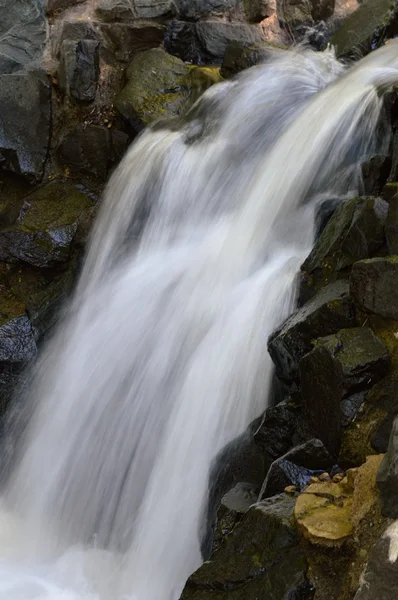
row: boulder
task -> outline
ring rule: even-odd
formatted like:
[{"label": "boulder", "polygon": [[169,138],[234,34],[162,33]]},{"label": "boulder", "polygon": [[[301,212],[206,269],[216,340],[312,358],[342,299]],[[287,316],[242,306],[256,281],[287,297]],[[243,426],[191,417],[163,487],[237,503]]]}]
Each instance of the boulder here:
[{"label": "boulder", "polygon": [[260,26],[241,23],[232,23],[217,21],[203,21],[196,24],[196,32],[200,43],[203,49],[205,57],[212,63],[221,64],[223,60],[227,46],[230,42],[235,41],[247,44],[253,44],[256,42],[264,41],[264,33]]},{"label": "boulder", "polygon": [[398,197],[395,193],[394,196],[390,198],[389,204],[389,208],[387,218],[385,224],[385,232],[387,243],[388,250],[391,255],[398,255]]},{"label": "boulder", "polygon": [[204,17],[221,15],[238,5],[240,0],[175,0],[178,14],[180,19],[194,20],[194,21]]},{"label": "boulder", "polygon": [[189,579],[182,595],[182,600],[208,600],[212,598],[219,600],[255,600],[259,598],[270,600],[287,600],[287,598],[298,598],[302,600],[310,600],[312,593],[306,578],[306,562],[299,544],[299,537],[292,520],[295,500],[288,496],[282,495],[252,506],[240,522],[226,538],[216,553],[195,573]]},{"label": "boulder", "polygon": [[377,314],[388,319],[398,320],[398,288],[397,284],[398,270],[398,257],[395,256],[380,258],[374,258],[357,262],[353,266],[350,279],[350,292],[354,300],[359,307],[368,312]]},{"label": "boulder", "polygon": [[71,172],[92,175],[103,181],[106,179],[111,168],[120,161],[129,144],[129,139],[127,135],[120,131],[107,128],[102,126],[90,125],[86,127],[80,125],[64,137],[59,149],[59,153],[60,159],[63,165],[69,168]]},{"label": "boulder", "polygon": [[361,585],[355,596],[354,600],[395,600],[397,595],[398,583],[398,565],[397,561],[398,555],[397,551],[398,533],[397,523],[393,523],[387,529],[382,536],[376,543],[372,549],[368,563],[361,579]]},{"label": "boulder", "polygon": [[21,71],[16,73],[0,75],[0,121],[1,125],[0,138],[0,164],[1,168],[23,174],[34,180],[38,180],[42,178],[50,140],[51,104],[51,89],[46,73],[39,71]]},{"label": "boulder", "polygon": [[154,49],[139,54],[134,58],[127,71],[127,84],[120,93],[116,96],[114,105],[136,131],[140,131],[144,126],[156,120],[175,117],[184,113],[208,87],[218,80],[219,76],[218,71],[187,65],[177,58],[169,55],[161,49]]},{"label": "boulder", "polygon": [[374,47],[376,43],[382,41],[383,37],[388,35],[391,27],[395,28],[394,17],[394,7],[390,0],[367,0],[360,4],[359,8],[348,16],[330,39],[329,43],[336,48],[337,57],[354,57],[357,59],[359,54],[366,54]]},{"label": "boulder", "polygon": [[228,78],[246,69],[265,62],[271,59],[277,54],[286,50],[286,47],[269,42],[257,42],[253,44],[248,44],[243,42],[231,41],[226,48],[223,61],[221,68],[221,76]]},{"label": "boulder", "polygon": [[325,287],[312,299],[292,314],[270,337],[268,341],[268,349],[276,368],[277,375],[282,379],[289,381],[297,379],[299,363],[302,357],[312,349],[314,340],[320,337],[334,333],[343,328],[356,326],[354,306],[349,296],[349,287],[347,282],[340,280]]},{"label": "boulder", "polygon": [[324,443],[329,452],[337,456],[340,448],[342,429],[341,401],[354,393],[368,389],[387,373],[389,366],[389,356],[386,347],[374,334],[370,328],[364,327],[341,330],[337,333],[318,340],[313,350],[300,361],[301,388],[303,401],[303,416],[308,425],[311,432]]},{"label": "boulder", "polygon": [[97,15],[102,19],[107,22],[120,21],[126,21],[134,19],[134,14],[132,8],[132,4],[130,0],[99,0],[96,10]]},{"label": "boulder", "polygon": [[127,62],[131,61],[136,54],[159,46],[163,41],[165,30],[164,26],[155,22],[137,22],[133,23],[103,23],[99,25],[102,36],[102,46],[110,51],[110,60],[113,61]]},{"label": "boulder", "polygon": [[276,0],[244,0],[244,6],[246,17],[248,21],[256,23],[275,14],[276,10]]},{"label": "boulder", "polygon": [[260,494],[260,499],[266,498],[281,493],[289,486],[294,486],[300,490],[306,487],[313,476],[328,471],[333,467],[334,463],[333,459],[320,440],[316,439],[312,439],[299,446],[294,448],[272,463],[264,482]]},{"label": "boulder", "polygon": [[391,432],[388,449],[385,455],[377,476],[377,482],[381,495],[383,507],[383,515],[396,519],[398,518],[398,418],[396,418],[393,425]]},{"label": "boulder", "polygon": [[51,13],[52,12],[65,9],[70,8],[81,3],[85,2],[85,0],[47,0],[47,12]]},{"label": "boulder", "polygon": [[174,4],[173,0],[133,0],[133,9],[136,17],[144,19],[149,19],[162,17],[166,17],[172,15],[174,11]]},{"label": "boulder", "polygon": [[66,40],[62,43],[61,50],[61,59],[59,71],[59,78],[60,86],[64,93],[81,102],[91,102],[95,99],[99,76],[99,41],[88,39],[83,39],[78,41]]},{"label": "boulder", "polygon": [[271,462],[287,453],[293,445],[293,439],[297,424],[299,412],[299,407],[289,399],[267,409],[260,427],[256,431],[254,438],[255,443],[261,448],[267,460]]},{"label": "boulder", "polygon": [[15,73],[40,60],[46,40],[46,20],[42,0],[0,0],[0,74]]},{"label": "boulder", "polygon": [[164,41],[165,49],[171,54],[179,58],[185,62],[199,65],[204,64],[205,61],[204,52],[196,34],[196,23],[177,20],[172,20],[169,25]]},{"label": "boulder", "polygon": [[0,260],[11,263],[22,262],[41,268],[54,266],[60,263],[65,263],[69,257],[72,243],[78,229],[80,219],[86,210],[91,209],[91,200],[88,195],[70,183],[61,181],[53,181],[44,185],[25,197],[23,205],[17,220],[13,225],[0,230]]}]

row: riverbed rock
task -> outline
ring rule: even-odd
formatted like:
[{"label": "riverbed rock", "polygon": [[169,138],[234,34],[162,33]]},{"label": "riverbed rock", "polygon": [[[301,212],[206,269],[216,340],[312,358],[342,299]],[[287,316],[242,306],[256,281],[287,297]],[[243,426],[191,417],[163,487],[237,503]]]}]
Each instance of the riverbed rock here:
[{"label": "riverbed rock", "polygon": [[140,131],[144,126],[160,118],[170,118],[183,114],[209,86],[218,80],[219,76],[218,71],[187,65],[177,58],[169,55],[161,49],[154,49],[139,54],[134,58],[127,71],[128,83],[115,99],[115,105],[118,110],[136,131]]},{"label": "riverbed rock", "polygon": [[269,60],[276,55],[286,51],[286,47],[276,44],[268,42],[256,42],[253,44],[249,44],[242,42],[232,41],[227,45],[221,69],[221,75],[226,78],[230,77],[246,69],[265,62]]},{"label": "riverbed rock", "polygon": [[379,315],[388,319],[398,320],[398,288],[397,284],[398,270],[398,256],[390,256],[392,257],[374,258],[360,261],[354,264],[351,274],[350,281],[350,292],[356,304],[364,310]]},{"label": "riverbed rock", "polygon": [[389,0],[368,0],[360,4],[359,8],[349,15],[333,35],[329,42],[331,45],[335,46],[337,57],[353,57],[357,58],[361,54],[365,54],[369,52],[376,42],[380,42],[389,33],[389,29],[395,26],[394,21],[394,4]]},{"label": "riverbed rock", "polygon": [[164,41],[165,49],[171,54],[179,58],[185,62],[199,65],[204,64],[205,61],[204,52],[196,33],[196,24],[192,22],[188,22],[175,19],[170,22]]},{"label": "riverbed rock", "polygon": [[385,225],[385,232],[387,243],[388,250],[391,255],[398,255],[398,197],[395,193],[389,200],[389,208],[387,217]]},{"label": "riverbed rock", "polygon": [[239,0],[175,0],[179,17],[180,19],[194,20],[194,21],[210,16],[220,16],[231,9],[235,7],[239,4]]},{"label": "riverbed rock", "polygon": [[306,578],[306,562],[299,544],[299,537],[293,522],[294,499],[283,494],[279,496],[254,505],[245,515],[241,521],[225,539],[224,543],[200,569],[190,577],[182,595],[182,600],[207,600],[211,598],[219,600],[255,600],[259,598],[270,600],[284,600],[296,598],[303,600],[310,600],[312,593]]},{"label": "riverbed rock", "polygon": [[385,241],[384,226],[388,211],[388,203],[380,198],[357,198],[344,202],[337,208],[302,267],[302,271],[306,274],[308,286],[316,289],[317,284],[323,285],[327,282],[337,277],[339,272],[349,267],[359,260],[371,257],[379,250]]},{"label": "riverbed rock", "polygon": [[277,0],[277,10],[279,21],[287,27],[296,30],[304,26],[307,27],[313,24],[312,7],[310,0],[290,0],[286,1],[282,0]]},{"label": "riverbed rock", "polygon": [[390,437],[388,449],[385,455],[377,476],[377,482],[381,494],[383,506],[383,515],[397,519],[398,517],[398,418],[396,418],[393,425]]},{"label": "riverbed rock", "polygon": [[20,261],[41,268],[54,266],[60,263],[65,263],[69,257],[72,242],[78,230],[79,220],[86,210],[91,209],[91,200],[88,195],[70,183],[59,181],[52,181],[26,196],[17,221],[12,226],[3,228],[0,232],[0,260],[11,263]]},{"label": "riverbed rock", "polygon": [[298,418],[300,410],[299,406],[290,399],[287,399],[274,406],[269,407],[265,412],[261,425],[256,432],[254,438],[255,443],[259,446],[270,463],[285,454],[292,448],[294,435],[297,425]]},{"label": "riverbed rock", "polygon": [[[303,402],[303,416],[313,434],[323,442],[330,453],[337,456],[340,448],[342,429],[341,400],[357,392],[368,389],[375,383],[385,376],[389,367],[389,355],[386,347],[374,334],[370,328],[363,327],[342,330],[335,334],[318,340],[313,350],[300,360],[301,387]],[[318,400],[323,397],[322,403]]]},{"label": "riverbed rock", "polygon": [[302,357],[312,349],[314,340],[320,337],[334,333],[343,328],[347,328],[356,326],[354,305],[349,296],[349,286],[347,282],[340,280],[325,287],[312,299],[292,314],[270,337],[268,343],[268,349],[275,365],[278,376],[283,379],[289,381],[297,379],[299,363]]},{"label": "riverbed rock", "polygon": [[223,60],[227,47],[230,42],[235,41],[247,44],[252,44],[265,40],[263,31],[260,26],[241,23],[230,23],[218,21],[203,21],[196,24],[196,32],[205,56],[210,63],[221,64]]},{"label": "riverbed rock", "polygon": [[299,491],[307,486],[311,478],[315,475],[321,475],[324,471],[328,471],[334,466],[334,460],[326,449],[321,441],[317,439],[312,439],[299,446],[294,448],[278,459],[274,461],[269,470],[262,487],[260,494],[260,499],[266,498],[281,493],[287,486],[295,486]]},{"label": "riverbed rock", "polygon": [[129,141],[128,135],[120,131],[101,126],[93,125],[85,127],[80,125],[65,137],[60,146],[59,151],[60,159],[63,165],[69,168],[71,172],[92,175],[103,181],[107,178],[109,172],[112,167],[119,162],[128,147]]},{"label": "riverbed rock", "polygon": [[102,47],[110,52],[110,62],[116,60],[122,62],[130,62],[136,54],[158,47],[162,42],[166,29],[164,25],[154,22],[137,22],[133,23],[102,23],[97,25],[102,35]]},{"label": "riverbed rock", "polygon": [[62,43],[61,52],[61,60],[59,72],[59,78],[60,86],[64,93],[81,102],[91,102],[95,99],[99,76],[99,41],[87,39],[83,39],[78,41],[66,40]]}]

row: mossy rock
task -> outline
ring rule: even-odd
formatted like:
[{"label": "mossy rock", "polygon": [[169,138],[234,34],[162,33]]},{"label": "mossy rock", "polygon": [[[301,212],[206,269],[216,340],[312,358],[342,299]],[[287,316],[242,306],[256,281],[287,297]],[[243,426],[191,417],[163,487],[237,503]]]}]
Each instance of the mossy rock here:
[{"label": "mossy rock", "polygon": [[258,42],[248,45],[237,41],[233,41],[227,46],[221,70],[221,76],[228,78],[244,70],[265,62],[277,55],[287,51],[288,47],[271,42]]},{"label": "mossy rock", "polygon": [[186,64],[174,56],[167,54],[163,49],[153,49],[136,55],[126,72],[127,84],[117,95],[114,103],[119,112],[125,117],[135,130],[139,131],[148,124],[160,119],[172,118],[184,114],[207,88],[221,80],[218,68],[198,67]]},{"label": "mossy rock", "polygon": [[90,196],[79,187],[67,181],[53,181],[44,185],[25,197],[18,217],[13,225],[0,229],[0,260],[11,263],[22,262],[38,267],[50,267],[59,263],[65,263],[69,257],[72,243],[78,229],[80,219],[85,212],[91,208],[92,202]]},{"label": "mossy rock", "polygon": [[396,3],[394,0],[365,0],[358,9],[348,16],[334,34],[329,42],[336,50],[337,57],[357,57],[361,54],[366,54],[378,44],[382,43],[384,37],[396,34],[398,30]]}]

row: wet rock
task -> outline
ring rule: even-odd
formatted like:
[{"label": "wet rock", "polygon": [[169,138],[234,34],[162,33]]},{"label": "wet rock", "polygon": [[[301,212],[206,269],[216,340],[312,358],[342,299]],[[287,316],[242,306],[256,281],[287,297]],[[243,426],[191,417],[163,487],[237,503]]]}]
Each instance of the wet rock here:
[{"label": "wet rock", "polygon": [[391,158],[387,156],[378,155],[373,157],[368,161],[362,165],[362,176],[363,178],[365,195],[374,196],[380,194],[389,176],[391,169]]},{"label": "wet rock", "polygon": [[249,44],[242,42],[232,41],[227,45],[221,69],[221,76],[228,78],[246,69],[265,62],[286,49],[282,46],[268,42],[257,42],[253,44]]},{"label": "wet rock", "polygon": [[367,458],[366,463],[357,469],[352,469],[347,472],[347,476],[338,483],[329,481],[311,484],[297,499],[295,507],[295,517],[299,527],[306,539],[318,546],[339,547],[356,531],[360,523],[378,502],[378,494],[376,484],[376,474],[383,456],[372,456]]},{"label": "wet rock", "polygon": [[256,22],[260,22],[264,19],[273,15],[276,11],[276,0],[244,0],[244,4],[245,12],[248,21],[256,23]]},{"label": "wet rock", "polygon": [[283,25],[292,29],[298,29],[304,26],[308,27],[313,24],[312,7],[310,0],[291,0],[287,1],[281,0],[277,0],[277,11],[279,20]]},{"label": "wet rock", "polygon": [[266,477],[260,493],[260,499],[266,498],[280,493],[288,486],[293,485],[299,489],[303,489],[307,485],[312,477],[317,474],[322,474],[325,469],[330,469],[334,463],[333,459],[320,440],[316,439],[312,439],[305,443],[292,449],[280,458],[274,461],[270,468]]},{"label": "wet rock", "polygon": [[335,9],[335,4],[336,4],[335,0],[311,0],[312,9],[311,12],[312,16],[315,21],[320,21],[329,19],[333,16]]},{"label": "wet rock", "polygon": [[42,0],[0,0],[0,74],[13,73],[21,70],[39,60],[43,51],[46,40],[46,22]]},{"label": "wet rock", "polygon": [[72,242],[77,232],[80,218],[86,210],[91,207],[91,200],[87,195],[73,185],[63,181],[53,181],[43,186],[25,197],[20,214],[15,224],[0,230],[0,260],[11,263],[20,261],[38,267],[48,267],[68,261]]},{"label": "wet rock", "polygon": [[133,8],[135,15],[139,18],[148,19],[169,16],[173,15],[174,9],[174,2],[171,0],[133,0]]},{"label": "wet rock", "polygon": [[132,9],[132,5],[130,0],[100,0],[96,8],[96,12],[100,18],[107,22],[120,21],[126,21],[130,20],[134,18],[134,14]]},{"label": "wet rock", "polygon": [[398,535],[397,524],[393,523],[387,529],[382,536],[373,547],[368,563],[361,579],[361,585],[355,596],[354,600],[395,600],[397,594],[398,584],[397,543]]},{"label": "wet rock", "polygon": [[383,244],[385,239],[384,232],[384,224],[388,211],[388,204],[381,198],[368,198],[352,199],[341,204],[334,213],[309,256],[303,264],[302,269],[313,281],[315,288],[317,278],[325,282],[360,259],[371,257]]},{"label": "wet rock", "polygon": [[75,5],[85,2],[85,0],[47,0],[47,10],[48,12],[52,12],[58,10],[69,8]]},{"label": "wet rock", "polygon": [[380,41],[394,23],[394,6],[390,0],[369,0],[360,4],[359,8],[348,16],[333,35],[329,42],[331,45],[335,46],[337,57],[345,56],[358,58],[359,53],[365,54],[369,52],[375,42]]},{"label": "wet rock", "polygon": [[115,106],[135,130],[139,131],[146,125],[160,118],[170,118],[183,114],[209,86],[219,79],[218,71],[187,65],[177,58],[169,55],[161,49],[154,49],[139,54],[134,58],[127,71],[128,83],[115,99]]},{"label": "wet rock", "polygon": [[[368,389],[386,374],[389,366],[389,357],[387,349],[368,327],[341,330],[339,333],[318,340],[314,349],[301,360],[300,364],[301,386],[303,402],[303,416],[309,427],[310,431],[324,443],[329,452],[337,456],[340,448],[342,430],[341,425],[341,401],[354,393]],[[318,400],[323,397],[322,403]]]},{"label": "wet rock", "polygon": [[195,23],[177,20],[173,20],[169,25],[169,27],[165,36],[165,49],[171,54],[178,57],[185,62],[191,63],[199,65],[205,62],[204,52],[196,34],[196,27]]},{"label": "wet rock", "polygon": [[138,53],[157,47],[162,43],[165,31],[165,27],[157,23],[147,23],[140,22],[136,23],[104,23],[99,26],[102,36],[102,42],[104,47],[109,49],[111,53],[111,59],[123,62],[129,62]]},{"label": "wet rock", "polygon": [[180,19],[197,20],[204,17],[221,15],[239,4],[239,0],[175,0],[175,1]]},{"label": "wet rock", "polygon": [[240,23],[229,23],[218,21],[204,21],[197,23],[196,28],[197,35],[200,43],[208,60],[217,64],[221,64],[227,47],[230,42],[235,41],[247,44],[252,44],[256,42],[264,41],[264,34],[260,26]]},{"label": "wet rock", "polygon": [[292,521],[294,506],[294,499],[284,494],[253,506],[244,516],[242,520],[225,539],[218,551],[189,579],[182,595],[182,600],[203,600],[208,598],[235,600],[253,600],[264,597],[268,600],[285,600],[289,598],[298,598],[308,600],[313,596],[305,576],[306,563],[299,545],[299,537]]},{"label": "wet rock", "polygon": [[4,169],[20,173],[36,180],[41,180],[47,155],[50,136],[51,102],[51,88],[47,77],[41,70],[0,75],[0,121],[2,125],[0,136],[0,166]]},{"label": "wet rock", "polygon": [[16,300],[13,296],[1,289],[0,300],[0,412],[3,413],[11,397],[15,385],[22,369],[30,361],[36,356],[37,349],[30,321],[26,313],[24,305]]},{"label": "wet rock", "polygon": [[389,202],[389,208],[387,217],[385,225],[385,232],[387,243],[388,250],[391,255],[398,255],[398,196],[394,195]]},{"label": "wet rock", "polygon": [[89,40],[86,39],[77,41],[66,40],[62,43],[61,52],[61,60],[59,74],[60,87],[66,94],[71,96],[81,102],[90,102],[95,99],[99,76],[99,42],[95,40]]},{"label": "wet rock", "polygon": [[366,311],[391,319],[398,320],[398,288],[397,284],[398,270],[398,257],[392,255],[392,257],[367,259],[357,262],[353,267],[350,279],[350,291],[353,298],[357,305]]},{"label": "wet rock", "polygon": [[382,193],[382,197],[388,202],[389,202],[396,197],[397,197],[398,193],[398,183],[396,182],[387,182],[383,188]]},{"label": "wet rock", "polygon": [[268,350],[275,365],[278,376],[282,379],[289,381],[297,379],[299,363],[302,357],[312,349],[314,340],[319,337],[334,333],[341,329],[355,326],[355,312],[353,304],[349,296],[349,287],[346,281],[337,281],[321,290],[315,297],[293,313],[282,326],[271,335],[268,342]]},{"label": "wet rock", "polygon": [[93,125],[85,127],[80,125],[66,136],[62,142],[59,149],[59,153],[62,164],[70,168],[71,172],[87,174],[92,175],[101,180],[105,180],[111,168],[120,161],[129,144],[129,139],[127,135],[120,131]]},{"label": "wet rock", "polygon": [[272,461],[287,453],[293,445],[293,438],[297,425],[299,411],[299,407],[291,401],[287,400],[267,409],[261,426],[257,431],[254,437],[255,442],[261,449],[269,461]]},{"label": "wet rock", "polygon": [[383,515],[397,519],[398,517],[398,418],[396,418],[393,425],[391,432],[388,449],[385,455],[377,476],[377,483],[382,497],[383,511]]},{"label": "wet rock", "polygon": [[341,405],[341,425],[343,428],[348,427],[355,418],[362,406],[365,400],[366,392],[359,392],[342,400]]}]

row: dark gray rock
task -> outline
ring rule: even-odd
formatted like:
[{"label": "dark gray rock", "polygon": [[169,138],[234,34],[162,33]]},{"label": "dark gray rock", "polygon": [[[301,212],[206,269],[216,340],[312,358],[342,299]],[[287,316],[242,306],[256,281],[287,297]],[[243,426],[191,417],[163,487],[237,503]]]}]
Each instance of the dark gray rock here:
[{"label": "dark gray rock", "polygon": [[318,340],[313,350],[300,360],[300,369],[303,410],[303,416],[309,427],[309,431],[324,443],[329,452],[337,456],[340,448],[342,429],[341,403],[343,399],[363,390],[368,389],[388,372],[389,364],[389,357],[387,349],[368,327],[341,330],[339,333]]},{"label": "dark gray rock", "polygon": [[51,103],[51,88],[45,72],[30,71],[22,72],[0,75],[0,163],[3,168],[21,173],[37,180],[41,179],[48,150],[50,135]]},{"label": "dark gray rock", "polygon": [[132,24],[126,23],[106,23],[98,25],[102,35],[102,45],[110,51],[111,55],[111,60],[115,60],[123,62],[129,62],[138,53],[158,47],[162,43],[166,29],[163,25],[153,22],[137,22]]},{"label": "dark gray rock", "polygon": [[46,41],[46,25],[44,9],[42,0],[0,0],[0,74],[12,73],[19,71],[27,66],[39,61]]},{"label": "dark gray rock", "polygon": [[260,427],[255,434],[254,438],[255,442],[261,449],[266,457],[271,461],[275,460],[285,454],[293,445],[293,438],[297,425],[299,411],[299,407],[291,401],[287,400],[267,409]]},{"label": "dark gray rock", "polygon": [[215,554],[189,579],[182,595],[182,600],[208,600],[212,598],[219,600],[254,600],[261,598],[268,600],[286,600],[291,599],[310,600],[312,593],[306,578],[306,562],[299,545],[299,535],[293,523],[293,514],[295,499],[282,495],[254,505],[249,510],[226,538]]},{"label": "dark gray rock", "polygon": [[382,454],[386,453],[387,451],[392,429],[395,419],[398,415],[398,405],[388,411],[386,415],[380,423],[377,429],[373,435],[371,439],[371,444],[374,449],[377,453]]},{"label": "dark gray rock", "polygon": [[350,280],[350,292],[356,304],[366,311],[377,314],[389,319],[398,320],[398,256],[368,259],[355,263],[352,270]]},{"label": "dark gray rock", "polygon": [[85,1],[86,0],[47,0],[47,10],[49,13],[54,11],[63,9],[70,8]]},{"label": "dark gray rock", "polygon": [[355,418],[361,408],[362,407],[366,397],[366,392],[359,392],[342,400],[341,405],[341,424],[343,428],[347,428]]},{"label": "dark gray rock", "polygon": [[312,4],[310,0],[277,0],[277,12],[279,21],[284,25],[294,30],[299,30],[303,27],[307,27],[313,25],[312,9]]},{"label": "dark gray rock", "polygon": [[226,78],[230,77],[246,69],[265,62],[269,60],[277,54],[286,50],[286,48],[268,42],[244,43],[246,42],[231,41],[226,48],[221,69],[221,75]]},{"label": "dark gray rock", "polygon": [[276,11],[276,0],[244,0],[244,4],[245,12],[248,21],[256,23],[261,21],[266,18],[272,16]]},{"label": "dark gray rock", "polygon": [[349,287],[346,281],[338,281],[325,287],[311,300],[293,313],[282,326],[271,335],[268,342],[268,349],[275,365],[278,376],[284,380],[291,381],[298,378],[298,368],[301,358],[313,348],[312,344],[315,339],[337,332],[341,329],[355,326],[355,312],[353,304],[349,296]]},{"label": "dark gray rock", "polygon": [[163,17],[169,16],[173,14],[175,9],[173,0],[133,0],[133,8],[135,15],[139,18],[147,19]]},{"label": "dark gray rock", "polygon": [[81,20],[68,20],[63,22],[62,26],[62,30],[60,36],[60,44],[66,40],[78,42],[78,41],[83,40],[89,39],[94,40],[98,39],[98,34],[93,26],[93,22],[89,21]]},{"label": "dark gray rock", "polygon": [[37,189],[25,198],[20,214],[15,224],[0,230],[0,260],[5,262],[14,263],[20,261],[38,267],[49,267],[61,263],[65,263],[69,258],[72,242],[77,232],[80,218],[92,205],[91,200],[87,195],[70,183],[53,181]]},{"label": "dark gray rock", "polygon": [[264,34],[260,26],[243,24],[244,23],[230,23],[218,21],[206,21],[197,23],[196,28],[197,36],[206,56],[212,62],[221,63],[224,57],[227,46],[232,41],[236,41],[251,44],[264,40]]},{"label": "dark gray rock", "polygon": [[191,63],[199,65],[205,62],[204,52],[196,33],[196,27],[195,23],[176,20],[173,20],[169,25],[165,38],[165,49],[171,54],[179,58],[185,62]]},{"label": "dark gray rock", "polygon": [[261,499],[276,495],[282,492],[287,486],[294,485],[300,490],[307,486],[311,477],[329,470],[334,466],[334,460],[319,439],[312,439],[299,446],[294,448],[278,459],[273,462],[264,481],[260,494]]},{"label": "dark gray rock", "polygon": [[204,17],[221,15],[231,9],[238,5],[240,0],[175,0],[179,17],[180,19],[197,20]]},{"label": "dark gray rock", "polygon": [[120,21],[125,21],[132,20],[134,17],[131,0],[100,0],[96,8],[96,12],[100,18],[107,22]]},{"label": "dark gray rock", "polygon": [[[386,531],[372,549],[369,560],[364,573],[361,579],[361,585],[355,596],[354,600],[395,600],[397,595],[398,583],[398,564],[394,555],[397,542],[397,529],[396,524],[392,524]],[[393,544],[392,551],[390,560],[390,545]]]},{"label": "dark gray rock", "polygon": [[329,19],[333,16],[335,9],[335,0],[311,0],[311,7],[312,5],[311,13],[315,22]]},{"label": "dark gray rock", "polygon": [[396,519],[398,518],[398,418],[395,420],[392,428],[387,452],[384,457],[377,476],[377,483],[381,496],[384,516],[390,517]]},{"label": "dark gray rock", "polygon": [[120,131],[93,125],[85,127],[80,125],[67,135],[62,142],[59,149],[59,154],[62,164],[70,168],[72,172],[92,175],[101,180],[106,180],[110,169],[121,159],[127,148],[129,143],[129,139],[127,135]]},{"label": "dark gray rock", "polygon": [[90,102],[95,99],[99,76],[99,42],[95,40],[89,40],[85,39],[80,41],[66,40],[62,43],[61,50],[61,60],[59,74],[60,87],[66,94],[71,96],[81,102]]},{"label": "dark gray rock", "polygon": [[362,164],[362,173],[365,195],[372,196],[379,195],[387,181],[391,170],[391,159],[389,156],[377,155],[369,159],[366,163]]},{"label": "dark gray rock", "polygon": [[398,196],[395,195],[390,199],[389,204],[389,209],[387,217],[385,224],[385,231],[388,249],[391,255],[398,255]]}]

